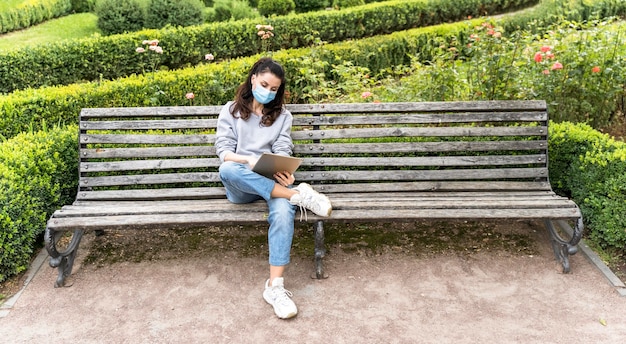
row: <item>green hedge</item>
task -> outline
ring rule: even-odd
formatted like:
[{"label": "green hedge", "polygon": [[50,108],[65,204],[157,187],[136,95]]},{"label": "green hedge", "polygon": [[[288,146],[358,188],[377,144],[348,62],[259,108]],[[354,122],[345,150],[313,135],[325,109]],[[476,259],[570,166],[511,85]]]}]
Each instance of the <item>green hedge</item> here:
[{"label": "green hedge", "polygon": [[312,45],[312,35],[325,42],[335,42],[464,19],[469,15],[474,16],[497,13],[535,4],[538,0],[412,0],[408,1],[391,1],[370,4],[339,11],[322,11],[264,19],[250,19],[188,27],[168,28],[160,30],[146,30],[128,34],[58,42],[0,53],[0,93],[6,93],[30,87],[35,88],[43,86],[65,85],[83,81],[108,80],[144,72],[146,68],[141,56],[134,52],[145,39],[159,39],[164,52],[158,64],[158,68],[176,69],[200,63],[209,52],[219,59],[225,59],[256,54],[266,48],[257,36],[256,24],[272,24],[275,29],[270,48],[294,48]]},{"label": "green hedge", "polygon": [[[132,76],[114,82],[108,81],[18,91],[0,98],[0,136],[11,137],[30,128],[38,129],[42,120],[52,123],[74,123],[81,108],[88,107],[136,106],[155,105],[183,105],[189,103],[183,95],[193,91],[197,96],[193,103],[198,105],[223,103],[231,99],[240,79],[258,56],[253,56],[219,63],[204,64],[191,68]],[[304,102],[300,91],[306,87],[314,87],[313,80],[307,80],[306,71],[310,70],[312,55],[316,62],[323,62],[327,79],[331,80],[335,77],[332,72],[333,66],[349,62],[357,66],[367,67],[373,73],[400,65],[408,65],[413,57],[429,61],[443,42],[467,42],[469,23],[454,23],[416,29],[347,42],[325,45],[321,48],[306,48],[277,51],[272,55],[282,62],[288,70],[292,102]],[[504,23],[518,16],[507,16],[499,21]],[[475,25],[479,25],[480,20],[474,20]]]},{"label": "green hedge", "polygon": [[27,268],[32,257],[37,239],[44,231],[46,222],[50,215],[58,208],[73,201],[77,188],[77,138],[78,130],[76,125],[68,128],[57,128],[47,131],[21,134],[10,140],[0,143],[0,282],[13,275],[20,273]]},{"label": "green hedge", "polygon": [[14,8],[0,13],[0,34],[23,29],[69,13],[72,9],[72,5],[71,0],[25,0]]},{"label": "green hedge", "polygon": [[581,208],[587,228],[587,236],[601,247],[622,250],[626,249],[626,144],[622,141],[617,141],[585,124],[573,124],[569,122],[551,124],[549,144],[550,160],[550,176],[553,187],[571,197]]}]

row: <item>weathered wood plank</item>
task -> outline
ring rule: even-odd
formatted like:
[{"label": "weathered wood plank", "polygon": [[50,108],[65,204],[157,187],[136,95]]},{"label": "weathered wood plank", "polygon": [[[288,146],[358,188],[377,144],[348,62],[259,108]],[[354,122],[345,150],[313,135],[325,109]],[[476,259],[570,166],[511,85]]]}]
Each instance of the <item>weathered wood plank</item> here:
[{"label": "weathered wood plank", "polygon": [[[86,230],[107,229],[156,229],[194,227],[202,227],[208,224],[231,224],[266,223],[266,213],[262,211],[249,211],[245,212],[237,211],[230,216],[225,212],[182,214],[98,216],[86,217],[53,218],[48,221],[48,228],[53,231],[82,229]],[[306,216],[308,222],[323,220],[330,222],[351,221],[411,221],[419,219],[556,219],[572,220],[578,218],[580,214],[577,208],[553,209],[538,208],[534,209],[456,209],[452,211],[445,209],[374,209],[366,212],[347,210],[335,210],[330,218],[322,218],[310,213]]]},{"label": "weathered wood plank", "polygon": [[390,115],[337,115],[327,114],[312,116],[294,115],[293,122],[293,126],[319,126],[372,125],[397,124],[431,124],[454,123],[499,123],[503,124],[510,123],[539,122],[547,121],[548,117],[545,111],[537,111],[503,112],[501,113],[493,111],[489,112],[457,112],[435,113],[420,113],[412,114],[404,112],[395,113]]},{"label": "weathered wood plank", "polygon": [[401,127],[367,128],[360,129],[356,128],[321,130],[295,131],[291,135],[294,140],[321,139],[338,139],[361,138],[398,137],[477,137],[481,136],[492,137],[523,136],[536,136],[547,135],[547,127],[541,126],[530,126],[528,127]]},{"label": "weathered wood plank", "polygon": [[95,159],[118,158],[129,158],[133,159],[150,158],[189,157],[201,157],[206,156],[215,157],[216,155],[215,146],[173,146],[169,147],[152,147],[130,148],[97,148],[81,149],[80,156],[81,159]]},{"label": "weathered wood plank", "polygon": [[518,101],[469,101],[447,102],[407,102],[385,103],[357,103],[335,104],[290,104],[286,107],[294,114],[311,114],[315,113],[324,114],[347,113],[358,113],[362,112],[373,113],[385,113],[422,112],[426,113],[431,112],[455,112],[463,111],[484,112],[489,111],[493,112],[506,111],[527,111],[531,110],[542,111],[547,111],[547,105],[545,101],[539,100],[522,100]]},{"label": "weathered wood plank", "polygon": [[196,115],[218,115],[222,108],[222,106],[181,106],[159,107],[132,107],[118,108],[114,107],[108,108],[83,108],[80,115],[81,120],[88,119],[100,119],[126,117],[170,117]]},{"label": "weathered wood plank", "polygon": [[214,182],[220,182],[218,172],[195,172],[181,173],[142,174],[136,175],[108,176],[86,177],[80,178],[79,185],[81,187],[123,186],[134,185],[164,184],[181,183]]},{"label": "weathered wood plank", "polygon": [[96,191],[80,190],[77,194],[77,201],[85,200],[86,201],[101,201],[140,200],[170,200],[201,199],[225,198],[225,190],[221,185],[217,187],[197,187],[175,188],[147,189],[121,190],[108,190]]},{"label": "weathered wood plank", "polygon": [[85,134],[81,136],[81,143],[86,144],[157,144],[162,145],[179,144],[183,145],[190,144],[213,144],[215,141],[215,135],[211,134],[200,134],[196,135],[192,134],[180,135],[174,135],[170,134],[166,135],[151,135],[145,134],[141,135],[133,134],[129,135],[109,134]]},{"label": "weathered wood plank", "polygon": [[343,158],[329,157],[317,158],[313,157],[304,159],[301,166],[315,166],[322,167],[337,166],[360,167],[382,166],[391,167],[430,166],[500,166],[505,165],[538,164],[545,165],[547,159],[545,154],[533,154],[531,155],[504,155],[482,156],[443,156],[421,157],[408,157],[404,156],[391,158],[387,157],[353,157]]},{"label": "weathered wood plank", "polygon": [[189,158],[185,159],[169,159],[147,160],[112,161],[108,162],[84,162],[80,163],[79,171],[84,173],[91,172],[107,172],[126,171],[149,170],[161,170],[187,168],[217,168],[222,163],[218,158]]},{"label": "weathered wood plank", "polygon": [[176,120],[143,120],[103,121],[80,121],[80,130],[126,130],[130,131],[135,130],[151,130],[170,129],[174,130],[187,129],[203,129],[216,128],[217,123],[217,119],[180,119]]},{"label": "weathered wood plank", "polygon": [[295,155],[304,156],[311,154],[341,154],[345,153],[366,154],[409,153],[428,153],[451,152],[478,152],[501,151],[523,151],[527,150],[534,151],[547,149],[547,141],[460,141],[442,142],[423,142],[355,143],[315,143],[297,144],[293,150]]}]

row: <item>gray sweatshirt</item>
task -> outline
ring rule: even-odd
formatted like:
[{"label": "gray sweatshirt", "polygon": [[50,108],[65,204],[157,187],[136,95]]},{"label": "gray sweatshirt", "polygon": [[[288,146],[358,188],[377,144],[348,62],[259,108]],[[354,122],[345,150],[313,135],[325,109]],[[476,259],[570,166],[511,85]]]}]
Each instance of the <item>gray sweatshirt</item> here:
[{"label": "gray sweatshirt", "polygon": [[246,120],[233,117],[230,112],[230,108],[233,102],[231,101],[224,105],[219,115],[218,120],[215,145],[217,154],[222,162],[223,162],[227,153],[231,152],[242,155],[259,157],[263,152],[272,153],[289,156],[292,155],[293,143],[290,135],[293,117],[289,111],[285,109],[271,126],[261,126],[260,121],[260,116],[252,115]]}]

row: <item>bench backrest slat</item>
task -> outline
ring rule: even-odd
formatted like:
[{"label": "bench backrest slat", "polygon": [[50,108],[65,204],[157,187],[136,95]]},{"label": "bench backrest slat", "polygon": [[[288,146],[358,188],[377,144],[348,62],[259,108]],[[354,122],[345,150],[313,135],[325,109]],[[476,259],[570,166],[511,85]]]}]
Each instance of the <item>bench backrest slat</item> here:
[{"label": "bench backrest slat", "polygon": [[[482,102],[370,103],[348,104],[287,104],[294,117],[292,136],[295,145],[293,154],[305,159],[296,175],[297,181],[315,183],[328,194],[374,190],[383,192],[468,190],[549,190],[547,167],[547,146],[548,116],[545,101],[488,101]],[[217,172],[220,162],[215,153],[215,130],[221,106],[165,107],[82,109],[80,121],[80,175],[78,200],[189,199],[224,197],[224,191]]]}]

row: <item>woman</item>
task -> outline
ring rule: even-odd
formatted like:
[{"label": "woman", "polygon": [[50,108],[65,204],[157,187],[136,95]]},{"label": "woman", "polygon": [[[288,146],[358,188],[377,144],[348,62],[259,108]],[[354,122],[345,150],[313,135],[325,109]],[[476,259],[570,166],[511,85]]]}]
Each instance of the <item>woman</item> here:
[{"label": "woman", "polygon": [[292,294],[284,288],[283,272],[290,261],[290,253],[294,230],[294,222],[296,207],[308,209],[321,216],[329,216],[332,210],[330,200],[325,196],[316,192],[307,183],[302,183],[295,187],[291,187],[295,180],[294,175],[285,171],[276,173],[272,180],[252,171],[260,155],[265,152],[283,155],[292,155],[293,145],[290,134],[293,116],[284,106],[285,77],[283,67],[271,58],[261,58],[252,67],[245,82],[238,87],[235,100],[226,104],[219,114],[215,145],[217,154],[222,162],[219,170],[221,179],[226,189],[227,198],[234,203],[248,203],[263,199],[267,202],[269,209],[269,229],[268,234],[270,275],[265,284],[263,296],[267,303],[272,305],[277,316],[284,319],[297,315],[297,307],[291,298]]}]

